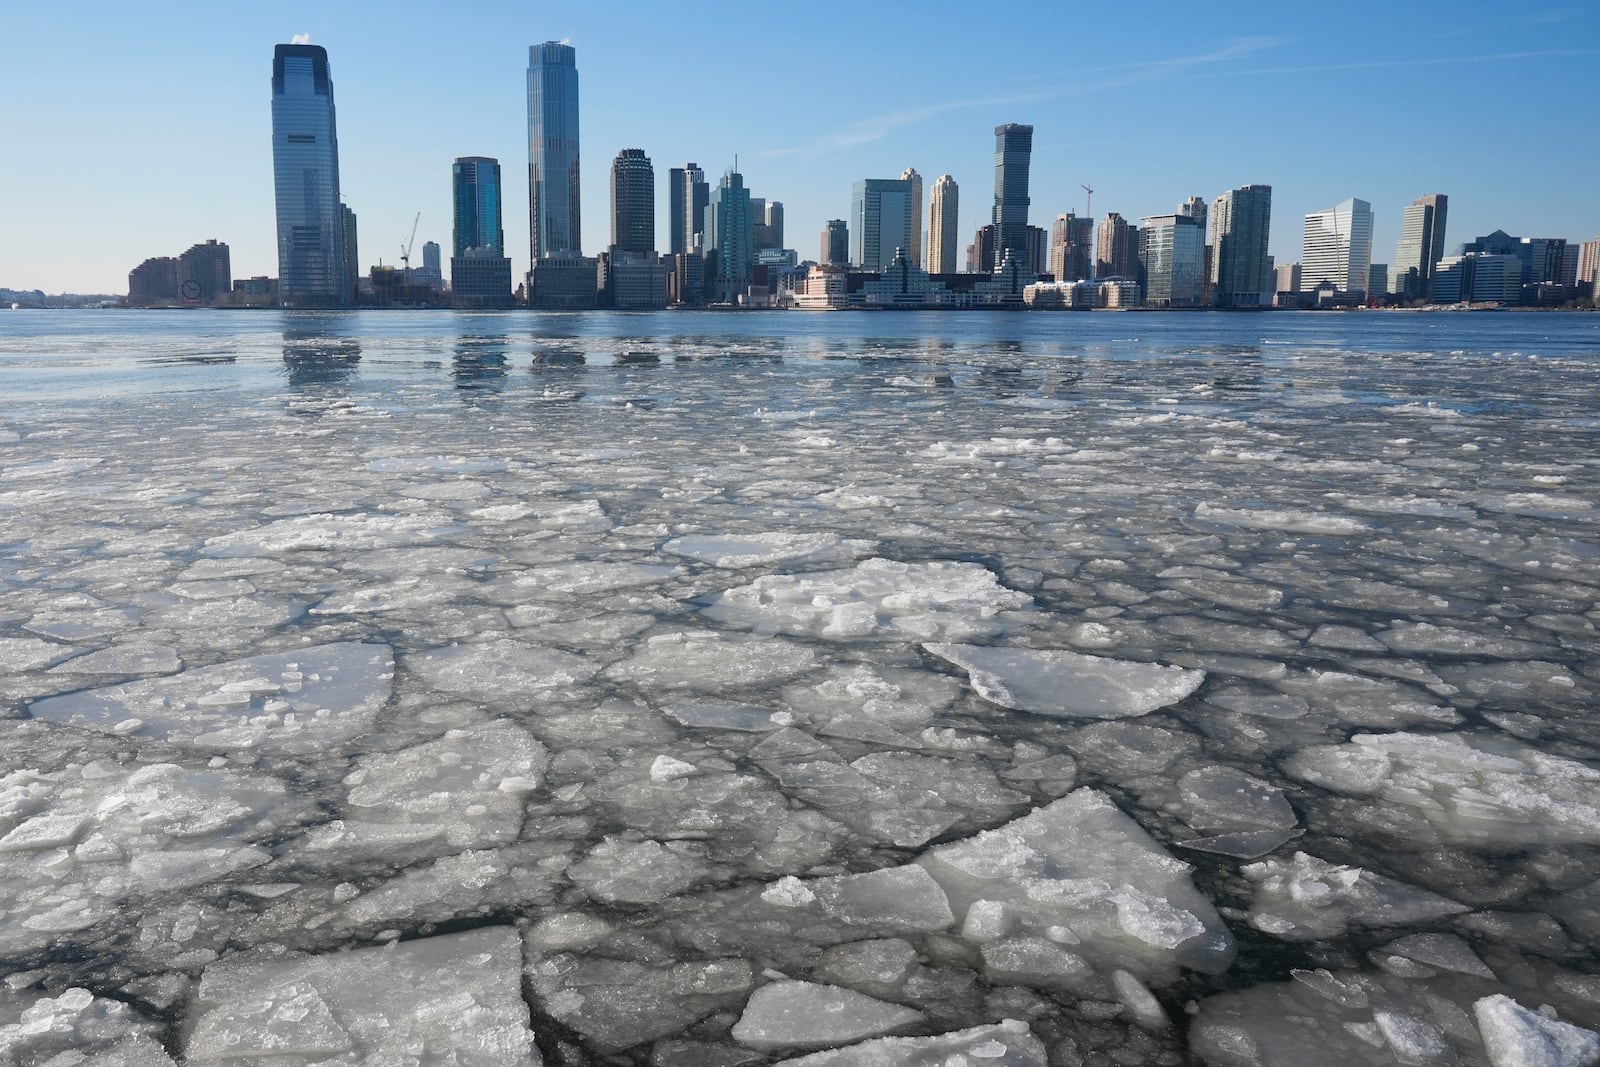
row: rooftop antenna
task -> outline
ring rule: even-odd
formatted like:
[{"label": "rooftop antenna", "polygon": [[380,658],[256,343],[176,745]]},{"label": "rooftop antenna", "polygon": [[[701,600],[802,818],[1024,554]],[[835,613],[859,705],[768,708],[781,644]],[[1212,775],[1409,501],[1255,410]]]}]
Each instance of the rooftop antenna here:
[{"label": "rooftop antenna", "polygon": [[1086,192],[1086,210],[1085,217],[1092,219],[1092,196],[1095,190],[1087,184],[1080,185]]}]

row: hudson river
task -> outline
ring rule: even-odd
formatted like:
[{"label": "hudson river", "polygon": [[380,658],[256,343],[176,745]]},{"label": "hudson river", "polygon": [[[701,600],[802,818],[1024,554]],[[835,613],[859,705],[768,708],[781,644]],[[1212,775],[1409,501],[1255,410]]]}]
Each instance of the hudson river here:
[{"label": "hudson river", "polygon": [[1600,362],[1600,315],[1517,313],[595,313],[14,311],[0,324],[0,1063],[140,1067],[182,1064],[1101,1065],[1577,1064],[1600,1047]]}]

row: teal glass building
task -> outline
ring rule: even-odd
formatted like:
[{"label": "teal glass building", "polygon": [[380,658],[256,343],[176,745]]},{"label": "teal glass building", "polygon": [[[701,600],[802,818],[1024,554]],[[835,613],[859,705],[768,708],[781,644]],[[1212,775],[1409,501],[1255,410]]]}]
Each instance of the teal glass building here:
[{"label": "teal glass building", "polygon": [[464,257],[471,251],[498,256],[504,255],[501,169],[497,159],[486,157],[463,157],[455,160],[452,169],[453,213],[453,257]]}]

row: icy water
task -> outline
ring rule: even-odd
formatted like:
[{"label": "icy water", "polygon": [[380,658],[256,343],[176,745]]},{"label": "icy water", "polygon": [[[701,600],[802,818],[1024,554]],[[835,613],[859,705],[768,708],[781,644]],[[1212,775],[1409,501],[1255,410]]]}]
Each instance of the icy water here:
[{"label": "icy water", "polygon": [[8,312],[0,326],[0,1064],[33,1067],[376,1065],[1128,1065],[1591,1064],[1600,1056],[1600,635],[1600,316],[1569,314],[597,314]]}]

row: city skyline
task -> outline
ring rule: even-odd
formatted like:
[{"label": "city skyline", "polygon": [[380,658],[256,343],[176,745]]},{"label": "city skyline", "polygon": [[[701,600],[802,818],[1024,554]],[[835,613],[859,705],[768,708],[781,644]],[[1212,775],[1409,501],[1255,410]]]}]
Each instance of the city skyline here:
[{"label": "city skyline", "polygon": [[[1275,11],[1242,30],[1217,31],[1180,18],[1142,34],[1138,58],[1100,63],[1086,47],[1068,64],[1040,61],[979,83],[958,75],[968,44],[988,25],[984,13],[954,4],[886,47],[835,32],[850,8],[828,6],[766,38],[760,72],[800,74],[809,91],[793,99],[756,81],[749,92],[721,93],[709,47],[737,39],[717,26],[692,34],[664,13],[644,11],[624,25],[574,5],[548,4],[535,18],[513,5],[490,4],[465,28],[409,5],[324,7],[292,3],[205,22],[93,3],[72,18],[30,8],[13,16],[0,59],[33,104],[0,118],[0,134],[25,157],[56,160],[46,173],[16,172],[5,177],[5,202],[69,206],[64,213],[12,211],[0,248],[0,285],[120,293],[130,268],[151,255],[213,237],[231,245],[236,276],[276,273],[268,124],[261,105],[261,54],[300,33],[329,50],[339,87],[342,186],[346,202],[361,219],[360,268],[396,263],[414,215],[423,213],[418,242],[450,240],[449,161],[472,151],[511,161],[526,153],[526,49],[567,38],[583,74],[583,137],[593,164],[579,175],[589,254],[608,231],[607,160],[635,145],[658,163],[697,158],[709,176],[723,173],[737,153],[746,186],[785,203],[792,248],[848,212],[853,181],[915,170],[984,190],[993,171],[988,131],[1009,121],[1034,125],[1030,225],[1083,209],[1082,183],[1096,187],[1095,212],[1136,220],[1249,183],[1275,188],[1269,251],[1282,263],[1299,258],[1300,218],[1353,195],[1374,205],[1374,259],[1389,258],[1408,203],[1435,190],[1450,194],[1452,241],[1495,230],[1584,241],[1600,226],[1585,179],[1597,155],[1564,109],[1499,98],[1480,89],[1487,75],[1581,99],[1583,73],[1600,52],[1597,15],[1578,9],[1508,14],[1486,3],[1457,6],[1448,21],[1364,5],[1333,29],[1303,13]],[[1114,41],[1127,27],[1106,12],[1062,12],[1039,4],[1024,11],[1031,29],[1070,28],[1073,39]],[[1543,171],[1473,166],[1484,138],[1509,139],[1560,163]],[[1292,92],[1298,74],[1315,70],[1349,72],[1339,114],[1329,115]],[[946,57],[951,75],[912,89],[896,71],[923,54]],[[962,248],[992,211],[987,196],[965,197],[956,231]],[[1176,109],[1185,137],[1137,120],[1142,108]],[[508,217],[507,249],[528,248],[526,224],[516,209]],[[1407,97],[1472,99],[1472,108],[1399,105]],[[472,40],[470,64],[453,62],[451,43]],[[1326,148],[1329,124],[1355,147]],[[106,157],[120,160],[115,183],[105,179]],[[656,246],[670,249],[661,209]],[[488,47],[478,38],[485,21],[497,27]]]}]

